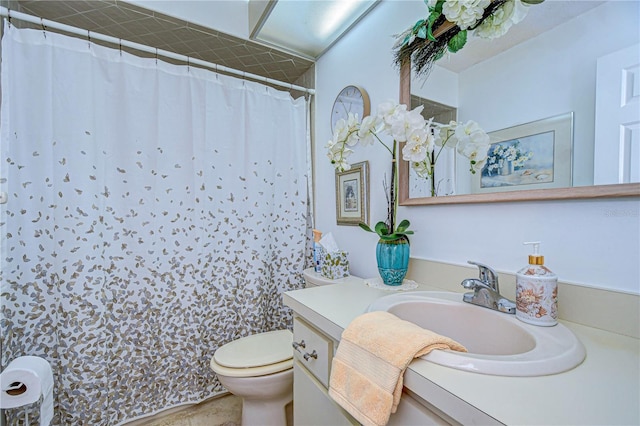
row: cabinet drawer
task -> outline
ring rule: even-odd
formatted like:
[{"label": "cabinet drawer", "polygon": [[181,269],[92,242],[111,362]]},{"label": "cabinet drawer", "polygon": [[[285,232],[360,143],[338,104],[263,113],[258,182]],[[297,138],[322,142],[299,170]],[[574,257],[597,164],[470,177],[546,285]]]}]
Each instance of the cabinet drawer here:
[{"label": "cabinet drawer", "polygon": [[333,353],[333,341],[321,333],[298,317],[294,317],[294,357],[305,367],[326,387],[328,387],[331,364]]}]

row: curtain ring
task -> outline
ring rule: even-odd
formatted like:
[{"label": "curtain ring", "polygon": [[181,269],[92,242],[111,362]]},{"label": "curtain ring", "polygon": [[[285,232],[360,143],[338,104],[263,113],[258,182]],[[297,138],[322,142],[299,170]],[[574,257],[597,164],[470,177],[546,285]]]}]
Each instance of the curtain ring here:
[{"label": "curtain ring", "polygon": [[158,48],[156,48],[155,51],[155,62],[157,66],[158,63]]},{"label": "curtain ring", "polygon": [[89,50],[91,47],[91,41],[90,30],[87,30],[87,36]]},{"label": "curtain ring", "polygon": [[187,56],[187,64],[188,72],[190,72],[190,57]]},{"label": "curtain ring", "polygon": [[43,32],[44,37],[46,38],[46,26],[44,24],[42,16],[41,18],[41,25]]},{"label": "curtain ring", "polygon": [[6,9],[8,10],[8,15],[7,13],[8,21],[8,27],[10,30],[11,26],[11,10],[10,8]]}]

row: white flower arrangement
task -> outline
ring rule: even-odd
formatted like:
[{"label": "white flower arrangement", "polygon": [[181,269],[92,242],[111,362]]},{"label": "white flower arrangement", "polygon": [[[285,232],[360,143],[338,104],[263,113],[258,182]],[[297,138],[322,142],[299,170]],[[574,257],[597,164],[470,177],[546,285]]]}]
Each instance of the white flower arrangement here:
[{"label": "white flower arrangement", "polygon": [[[390,101],[379,104],[376,114],[364,118],[361,122],[357,116],[350,113],[347,120],[341,119],[335,125],[333,137],[326,145],[328,158],[337,170],[344,171],[350,168],[349,157],[356,145],[373,145],[377,140],[392,156],[392,183],[390,189],[390,217],[387,222],[387,231],[391,232],[395,218],[396,198],[396,172],[395,164],[397,143],[406,142],[402,150],[402,159],[408,162],[420,177],[431,180],[431,195],[436,196],[434,177],[435,165],[445,146],[455,148],[457,152],[469,159],[471,174],[482,168],[490,145],[488,136],[475,121],[461,123],[453,121],[445,125],[433,123],[433,119],[426,120],[421,114],[423,106],[408,110],[406,105]],[[394,142],[390,145],[385,144],[380,136],[384,134],[391,136]]]},{"label": "white flower arrangement", "polygon": [[[348,160],[356,144],[371,145],[378,141],[392,156],[391,184],[388,188],[387,200],[388,206],[387,220],[378,222],[373,230],[365,223],[358,224],[364,230],[377,233],[381,239],[391,241],[402,238],[409,240],[407,236],[414,233],[408,230],[410,223],[406,219],[396,225],[397,197],[397,172],[396,162],[397,144],[429,134],[430,130],[425,119],[421,115],[422,107],[409,111],[405,105],[390,101],[382,103],[378,107],[377,114],[368,116],[361,121],[357,115],[349,113],[347,120],[341,119],[336,123],[332,138],[326,145],[328,158],[337,170],[342,171],[349,170],[351,166]],[[392,145],[388,145],[379,137],[384,134],[390,135],[393,139]]]},{"label": "white flower arrangement", "polygon": [[474,175],[477,170],[481,170],[487,157],[487,153],[490,147],[489,137],[475,121],[470,120],[466,123],[452,121],[447,125],[432,124],[434,136],[424,141],[417,140],[408,141],[402,151],[404,160],[410,162],[412,168],[418,176],[430,180],[431,184],[431,196],[436,196],[435,167],[437,161],[445,147],[455,148],[458,153],[468,158],[470,167],[469,171]]}]

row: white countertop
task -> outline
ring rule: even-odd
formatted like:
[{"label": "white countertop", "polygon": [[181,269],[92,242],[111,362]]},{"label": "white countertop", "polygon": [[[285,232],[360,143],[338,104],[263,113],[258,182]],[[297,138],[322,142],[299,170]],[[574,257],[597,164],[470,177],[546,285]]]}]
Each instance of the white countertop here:
[{"label": "white countertop", "polygon": [[[586,348],[587,355],[584,363],[569,371],[555,375],[536,377],[502,377],[466,372],[434,364],[421,359],[414,360],[405,374],[405,386],[420,395],[435,389],[447,392],[441,396],[462,400],[503,424],[568,425],[612,425],[617,424],[640,425],[640,340],[568,322],[561,322],[576,334]],[[284,296],[285,304],[310,321],[332,338],[339,341],[342,332],[354,318],[363,313],[371,302],[392,292],[370,288],[362,281],[355,280],[350,282],[287,292]],[[443,290],[420,284],[416,290]]]}]

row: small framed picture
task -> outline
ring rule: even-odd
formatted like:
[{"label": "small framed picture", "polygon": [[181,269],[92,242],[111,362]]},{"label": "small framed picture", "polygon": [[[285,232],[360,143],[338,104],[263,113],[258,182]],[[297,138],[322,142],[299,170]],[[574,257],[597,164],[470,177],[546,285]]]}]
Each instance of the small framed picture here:
[{"label": "small framed picture", "polygon": [[368,224],[369,216],[369,201],[368,197],[369,189],[368,161],[353,164],[349,170],[342,172],[336,171],[335,179],[336,185],[336,216],[338,225],[357,225],[362,222]]},{"label": "small framed picture", "polygon": [[485,164],[481,172],[475,174],[472,180],[472,193],[512,191],[516,190],[558,188],[571,186],[572,178],[573,112],[489,133],[491,144]]}]

